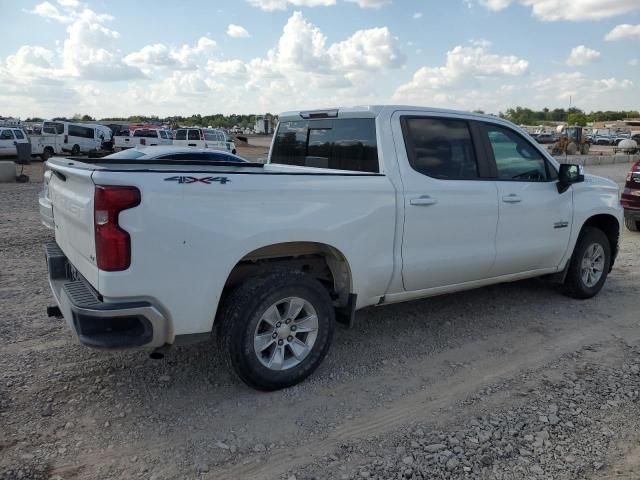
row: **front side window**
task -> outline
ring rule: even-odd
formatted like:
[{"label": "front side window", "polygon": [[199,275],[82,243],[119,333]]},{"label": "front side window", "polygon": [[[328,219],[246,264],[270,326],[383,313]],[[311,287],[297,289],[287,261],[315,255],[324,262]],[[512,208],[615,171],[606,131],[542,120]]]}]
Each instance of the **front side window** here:
[{"label": "front side window", "polygon": [[0,133],[0,140],[13,140],[14,138],[14,136],[11,130],[2,130]]},{"label": "front side window", "polygon": [[311,120],[283,122],[279,125],[274,144],[271,161],[273,163],[362,172],[379,173],[375,123],[375,119],[341,119],[323,120]]},{"label": "front side window", "polygon": [[166,139],[167,137],[165,132],[161,130],[158,132],[160,136],[162,139]]},{"label": "front side window", "polygon": [[497,176],[499,180],[544,182],[552,179],[553,175],[548,171],[546,162],[542,155],[525,139],[517,133],[507,128],[489,124],[484,124],[484,130],[492,149],[497,169]]},{"label": "front side window", "polygon": [[24,135],[21,130],[14,130],[15,137],[18,139],[24,139]]},{"label": "front side window", "polygon": [[199,130],[192,129],[188,131],[188,140],[200,140],[200,134]]},{"label": "front side window", "polygon": [[404,117],[402,121],[404,138],[409,162],[412,168],[422,174],[431,177],[444,180],[459,179],[477,179],[479,175],[475,152],[468,123],[464,120],[444,118],[420,117]]}]

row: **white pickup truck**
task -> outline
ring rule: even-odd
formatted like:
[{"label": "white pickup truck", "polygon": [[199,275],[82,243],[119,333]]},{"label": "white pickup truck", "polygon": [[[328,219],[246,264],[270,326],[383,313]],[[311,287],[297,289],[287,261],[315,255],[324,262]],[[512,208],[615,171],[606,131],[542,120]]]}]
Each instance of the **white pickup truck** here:
[{"label": "white pickup truck", "polygon": [[575,298],[590,298],[601,290],[616,257],[623,219],[618,186],[610,180],[583,174],[581,167],[559,163],[518,128],[499,118],[469,113],[404,106],[373,106],[281,114],[267,164],[164,160],[140,163],[130,151],[95,160],[50,159],[43,202],[52,208],[56,242],[46,246],[50,283],[58,306],[50,307],[49,315],[63,315],[82,344],[103,348],[155,348],[215,336],[238,377],[253,387],[268,390],[290,386],[304,379],[321,363],[329,348],[336,320],[351,324],[356,310],[545,275]]}]

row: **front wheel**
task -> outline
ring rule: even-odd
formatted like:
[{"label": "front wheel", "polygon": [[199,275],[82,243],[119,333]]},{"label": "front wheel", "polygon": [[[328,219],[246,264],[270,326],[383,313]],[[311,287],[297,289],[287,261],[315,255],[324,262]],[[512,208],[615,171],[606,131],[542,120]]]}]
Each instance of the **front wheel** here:
[{"label": "front wheel", "polygon": [[564,285],[565,293],[573,298],[584,299],[593,297],[602,289],[607,277],[611,263],[611,248],[607,236],[599,229],[592,227],[585,227],[579,237],[571,259],[568,273]]},{"label": "front wheel", "polygon": [[301,272],[283,270],[248,279],[233,291],[225,301],[218,317],[217,335],[219,346],[226,354],[231,366],[240,379],[250,386],[262,390],[276,390],[297,384],[310,375],[320,364],[328,352],[335,326],[335,318],[331,300],[325,287],[313,277]]}]

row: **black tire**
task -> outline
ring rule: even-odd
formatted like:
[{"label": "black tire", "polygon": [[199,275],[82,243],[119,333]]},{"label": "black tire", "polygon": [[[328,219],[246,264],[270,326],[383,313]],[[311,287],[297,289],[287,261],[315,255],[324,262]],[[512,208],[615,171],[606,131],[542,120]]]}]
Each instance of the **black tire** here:
[{"label": "black tire", "polygon": [[77,144],[72,147],[71,154],[72,156],[76,156],[79,155],[80,151],[80,149],[78,145]]},{"label": "black tire", "polygon": [[636,232],[640,231],[640,222],[628,216],[625,216],[625,225],[627,229],[631,231]]},{"label": "black tire", "polygon": [[54,155],[54,151],[53,151],[52,147],[45,147],[45,148],[42,155],[41,156],[42,161],[46,161]]},{"label": "black tire", "polygon": [[[284,388],[297,384],[314,372],[326,355],[330,346],[335,327],[335,314],[329,294],[322,284],[312,277],[302,272],[282,270],[276,271],[247,279],[225,299],[217,317],[217,339],[219,348],[223,351],[232,369],[243,382],[256,389],[270,391]],[[254,350],[254,337],[257,326],[264,312],[275,303],[285,298],[296,296],[310,303],[315,310],[318,318],[317,337],[308,354],[298,365],[282,370],[273,370],[262,364]]]},{"label": "black tire", "polygon": [[[606,280],[611,264],[611,247],[608,238],[600,229],[588,226],[583,228],[575,247],[570,263],[568,272],[564,284],[564,290],[566,295],[579,299],[586,299],[595,296],[602,288]],[[583,281],[581,269],[583,258],[588,248],[597,243],[602,246],[604,253],[604,263],[601,277],[595,285],[589,286]]]}]

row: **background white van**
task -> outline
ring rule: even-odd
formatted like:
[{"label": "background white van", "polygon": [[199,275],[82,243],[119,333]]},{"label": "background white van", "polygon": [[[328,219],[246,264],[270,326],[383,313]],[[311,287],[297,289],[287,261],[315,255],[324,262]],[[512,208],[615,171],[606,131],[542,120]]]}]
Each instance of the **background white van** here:
[{"label": "background white van", "polygon": [[218,129],[200,128],[181,128],[176,130],[175,137],[173,144],[177,146],[189,146],[201,148],[208,148],[227,151],[236,154],[236,148],[231,138],[223,131]]},{"label": "background white van", "polygon": [[102,149],[112,149],[112,132],[110,128],[104,125],[75,123],[62,121],[45,121],[43,124],[43,133],[55,133],[63,136],[62,147],[63,151],[76,155]]}]

